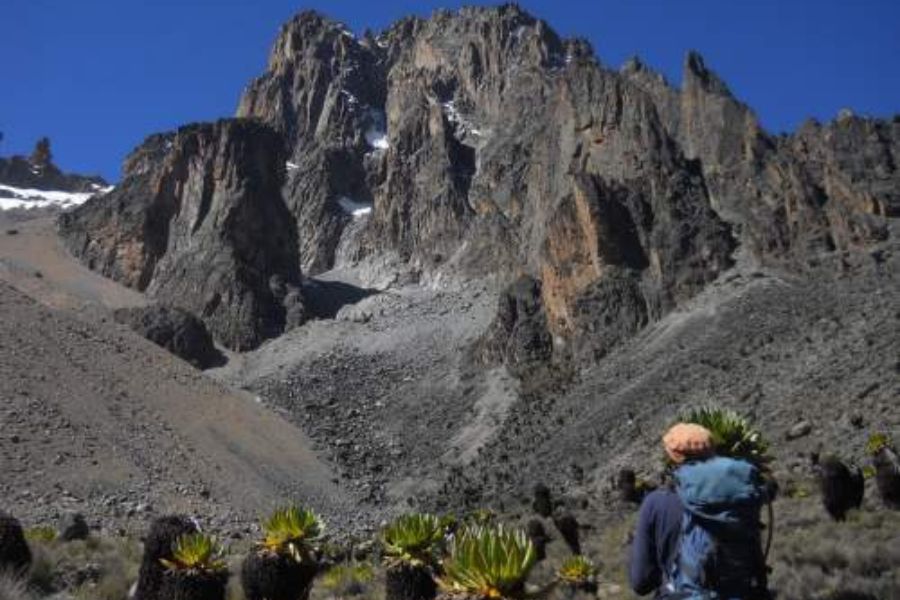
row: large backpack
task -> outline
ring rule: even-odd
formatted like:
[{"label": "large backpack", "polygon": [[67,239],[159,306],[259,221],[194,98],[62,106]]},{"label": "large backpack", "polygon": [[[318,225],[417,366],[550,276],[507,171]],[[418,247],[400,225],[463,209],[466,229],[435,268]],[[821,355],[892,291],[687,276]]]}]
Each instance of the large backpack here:
[{"label": "large backpack", "polygon": [[761,546],[761,509],[768,500],[759,470],[749,462],[725,457],[714,457],[703,461],[685,464],[674,472],[676,490],[684,508],[678,552],[672,563],[668,577],[666,597],[696,600],[754,600],[767,597],[766,565]]}]

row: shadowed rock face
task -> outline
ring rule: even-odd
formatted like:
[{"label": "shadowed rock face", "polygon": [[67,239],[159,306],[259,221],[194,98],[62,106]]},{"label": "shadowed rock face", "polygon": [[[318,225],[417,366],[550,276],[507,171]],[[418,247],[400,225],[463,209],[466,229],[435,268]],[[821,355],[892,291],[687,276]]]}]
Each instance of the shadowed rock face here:
[{"label": "shadowed rock face", "polygon": [[900,172],[896,167],[900,144],[900,123],[897,118],[886,120],[859,118],[845,112],[835,121],[824,126],[810,120],[793,135],[774,137],[764,131],[750,108],[737,100],[697,53],[690,53],[685,60],[682,91],[677,90],[634,60],[623,69],[623,76],[652,95],[669,135],[676,140],[688,158],[699,161],[713,207],[719,214],[742,229],[739,237],[760,261],[785,260],[801,265],[814,257],[817,252],[858,248],[887,237],[886,219],[900,215]]},{"label": "shadowed rock face", "polygon": [[263,125],[244,120],[224,120],[213,124],[189,125],[174,133],[152,136],[127,159],[122,183],[111,193],[91,201],[60,219],[60,230],[70,250],[93,268],[171,306],[178,307],[200,316],[214,336],[232,349],[245,350],[303,320],[304,313],[298,285],[300,277],[295,226],[281,198],[284,154],[280,135]]},{"label": "shadowed rock face", "polygon": [[195,316],[182,310],[156,305],[145,307],[117,310],[114,315],[116,321],[127,325],[145,338],[166,349],[200,369],[205,369],[224,364],[224,356],[215,348],[212,338],[202,322]]},{"label": "shadowed rock face", "polygon": [[[262,121],[281,134],[287,145],[286,157],[260,151],[257,176],[274,190],[286,163],[282,194],[286,219],[297,231],[268,234],[258,255],[276,259],[260,278],[254,269],[238,270],[253,281],[250,305],[229,295],[231,310],[245,329],[236,333],[210,315],[223,295],[218,282],[185,308],[203,314],[214,334],[233,347],[248,347],[281,330],[287,320],[278,294],[267,295],[260,281],[278,273],[289,285],[298,274],[294,260],[310,275],[377,255],[396,256],[431,281],[460,281],[489,274],[510,282],[523,272],[535,280],[540,294],[541,331],[554,340],[554,352],[594,359],[693,296],[731,265],[739,245],[751,260],[806,267],[819,253],[856,248],[887,236],[886,220],[900,215],[900,175],[896,169],[900,123],[847,117],[825,126],[810,123],[792,136],[770,136],[696,53],[686,57],[683,89],[676,89],[635,60],[618,72],[600,66],[586,41],[561,39],[547,25],[513,5],[436,12],[430,19],[407,18],[378,35],[357,39],[341,25],[313,12],[300,13],[281,28],[265,72],[245,89],[236,113]],[[127,234],[117,225],[92,244],[75,234],[74,248],[94,267],[156,294],[196,296],[181,283],[194,266],[174,267],[171,257],[190,262],[195,255],[172,253],[162,225],[170,220],[164,208],[156,208]],[[147,186],[136,178],[116,191],[121,210],[93,221],[99,230],[138,207],[165,203],[134,200]],[[129,160],[155,174],[178,165],[150,142]],[[264,210],[253,218],[268,223]]]},{"label": "shadowed rock face", "polygon": [[[258,118],[285,132],[294,149],[285,195],[298,222],[303,266],[313,272],[335,266],[335,250],[352,218],[340,212],[337,200],[346,195],[374,206],[363,227],[353,227],[356,257],[391,251],[423,271],[463,278],[523,269],[540,278],[549,331],[566,337],[596,319],[585,299],[622,303],[619,311],[632,316],[624,331],[597,343],[603,349],[695,292],[729,265],[734,244],[729,227],[711,208],[703,176],[668,135],[650,95],[597,64],[586,42],[561,40],[547,25],[511,5],[494,9],[464,9],[458,13],[438,12],[430,20],[404,19],[376,38],[353,39],[340,26],[314,13],[302,13],[286,25],[274,47],[267,72],[249,86],[237,114]],[[378,120],[386,137],[378,145],[367,135]],[[600,285],[608,277],[617,284]]]}]

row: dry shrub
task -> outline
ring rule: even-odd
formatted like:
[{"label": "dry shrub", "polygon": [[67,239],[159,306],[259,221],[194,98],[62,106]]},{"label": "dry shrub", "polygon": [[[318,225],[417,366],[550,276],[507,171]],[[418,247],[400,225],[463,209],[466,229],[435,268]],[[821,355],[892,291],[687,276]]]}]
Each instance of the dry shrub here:
[{"label": "dry shrub", "polygon": [[771,562],[774,567],[771,583],[780,598],[802,598],[812,600],[835,600],[839,598],[900,598],[900,514],[889,511],[851,511],[845,523],[835,523],[826,516],[817,497],[806,500],[785,500],[778,503],[778,511],[785,517],[781,526],[776,527],[775,545]]},{"label": "dry shrub", "polygon": [[128,590],[136,579],[141,555],[140,545],[136,540],[116,537],[91,537],[85,540],[65,542],[58,540],[32,542],[34,559],[29,576],[31,588],[43,594],[47,594],[67,590],[78,600],[123,600],[127,598]]},{"label": "dry shrub", "polygon": [[366,562],[355,562],[334,565],[314,582],[310,595],[310,600],[340,600],[344,599],[361,600],[384,600],[385,592],[384,571],[379,566]]},{"label": "dry shrub", "polygon": [[32,596],[29,594],[26,581],[10,573],[0,572],[0,600],[32,600]]}]

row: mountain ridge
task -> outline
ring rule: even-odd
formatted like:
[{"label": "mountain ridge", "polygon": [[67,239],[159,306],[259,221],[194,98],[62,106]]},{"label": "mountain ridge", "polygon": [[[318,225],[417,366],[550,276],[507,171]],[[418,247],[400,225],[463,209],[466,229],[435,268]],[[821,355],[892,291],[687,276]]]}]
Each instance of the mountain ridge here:
[{"label": "mountain ridge", "polygon": [[[0,285],[13,344],[0,344],[0,365],[34,363],[48,341],[81,407],[124,407],[148,446],[185,449],[170,468],[153,469],[160,492],[113,482],[124,507],[147,496],[159,510],[201,511],[218,530],[245,535],[268,502],[287,497],[327,514],[336,535],[373,531],[382,518],[411,510],[461,513],[488,506],[519,527],[531,519],[532,489],[542,483],[583,526],[585,555],[601,557],[610,597],[623,597],[621,544],[635,506],[623,503],[614,481],[627,468],[649,483],[663,481],[659,435],[687,409],[712,404],[746,415],[771,443],[773,475],[782,487],[771,584],[785,598],[847,590],[887,598],[896,590],[895,568],[879,566],[898,530],[870,486],[861,515],[837,526],[827,521],[814,488],[814,457],[833,451],[849,462],[865,460],[866,440],[876,430],[900,436],[900,362],[898,168],[899,119],[864,119],[844,113],[831,123],[808,123],[792,135],[772,135],[696,53],[686,56],[684,82],[677,89],[635,60],[615,71],[603,65],[584,41],[566,40],[517,7],[504,5],[404,19],[379,34],[355,36],[323,16],[303,12],[283,26],[263,74],[249,84],[234,116],[150,136],[127,157],[120,186],[59,217],[54,234],[45,222],[26,223],[1,239],[0,275],[32,299]],[[161,312],[192,312],[215,334],[227,361],[201,374],[114,325],[115,310],[156,301]],[[42,448],[45,414],[30,408],[66,404],[41,371],[20,368],[7,384],[15,405],[16,444],[0,435],[4,458],[57,472]],[[228,474],[235,457],[209,430],[253,443],[270,427],[296,448],[253,494]],[[28,472],[2,490],[13,510],[35,523],[57,509],[58,492],[40,478],[31,486],[44,500],[17,493]],[[100,495],[81,494],[78,506],[103,526],[141,521],[92,503]],[[74,438],[95,450],[120,446],[123,436],[100,423],[95,437]],[[257,432],[219,419],[217,393],[223,405],[252,416]],[[97,473],[87,452],[62,458],[71,474]],[[258,477],[280,442],[269,440],[246,470]],[[68,325],[68,296],[84,301],[88,325]],[[100,341],[91,360],[74,357],[83,331]],[[59,319],[35,303],[59,303]]]},{"label": "mountain ridge", "polygon": [[[761,264],[779,262],[801,269],[819,253],[861,248],[888,235],[887,220],[900,215],[900,179],[894,157],[900,154],[900,129],[896,122],[845,117],[821,127],[810,123],[791,136],[773,137],[764,131],[753,114],[693,51],[686,56],[684,81],[679,91],[635,60],[616,72],[603,67],[586,41],[561,39],[547,24],[511,4],[401,20],[378,35],[357,39],[342,25],[316,12],[303,11],[283,25],[270,54],[266,72],[247,85],[236,116],[259,120],[281,134],[287,144],[285,166],[273,159],[269,171],[285,173],[281,199],[296,225],[300,270],[310,276],[336,268],[362,268],[370,280],[385,279],[385,268],[428,282],[458,282],[489,275],[509,284],[520,270],[539,280],[549,339],[569,339],[588,356],[600,355],[689,298],[733,264],[732,252],[739,248]],[[249,348],[304,319],[268,329],[241,316],[246,341],[224,340],[231,347]],[[62,235],[71,241],[73,223],[90,218],[86,207],[62,221]],[[99,261],[115,277],[120,253],[112,246]],[[192,312],[209,303],[177,293],[168,296]],[[91,236],[88,226],[69,247],[83,258]],[[604,333],[608,321],[634,323],[621,332],[619,324]],[[254,286],[254,297],[269,295],[262,285]],[[166,284],[147,284],[164,297]],[[596,345],[578,332],[591,329]],[[619,306],[612,310],[596,311],[599,305]]]}]

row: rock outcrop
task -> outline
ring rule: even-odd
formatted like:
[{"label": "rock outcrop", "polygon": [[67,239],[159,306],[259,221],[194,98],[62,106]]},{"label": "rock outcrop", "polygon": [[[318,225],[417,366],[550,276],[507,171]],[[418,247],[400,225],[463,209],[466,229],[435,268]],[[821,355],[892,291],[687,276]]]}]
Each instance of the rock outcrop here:
[{"label": "rock outcrop", "polygon": [[[301,261],[312,272],[335,266],[335,250],[351,231],[356,245],[351,257],[392,252],[419,271],[463,279],[523,268],[541,280],[549,331],[566,337],[612,315],[605,306],[598,318],[587,299],[616,304],[631,317],[624,331],[591,336],[600,352],[703,286],[729,265],[734,244],[728,226],[712,211],[702,175],[669,138],[649,95],[597,64],[586,42],[561,40],[545,23],[510,5],[494,9],[464,9],[458,13],[438,12],[431,20],[405,19],[379,36],[356,40],[340,26],[314,13],[302,13],[284,27],[270,57],[268,71],[245,91],[237,114],[257,117],[283,132],[294,147],[286,194],[301,233]],[[359,206],[371,206],[371,214],[341,215],[341,201],[350,198]],[[362,226],[346,227],[356,219]]]},{"label": "rock outcrop", "polygon": [[295,224],[282,199],[284,152],[281,137],[272,128],[247,120],[223,120],[216,123],[187,126],[172,133],[151,136],[126,159],[122,183],[111,193],[95,198],[73,212],[60,216],[60,231],[70,250],[90,267],[141,291],[165,304],[183,309],[200,317],[215,337],[229,348],[246,350],[304,320]]},{"label": "rock outcrop", "polygon": [[685,60],[682,90],[676,90],[637,61],[630,62],[621,72],[626,79],[648,92],[654,99],[669,135],[678,142],[688,158],[699,162],[714,209],[740,230],[739,238],[759,261],[786,261],[799,265],[816,260],[818,253],[858,248],[887,237],[886,218],[898,217],[900,206],[897,193],[900,175],[896,167],[900,143],[900,124],[895,116],[891,121],[856,117],[845,111],[834,121],[824,126],[810,120],[793,135],[773,136],[764,131],[751,109],[735,98],[724,82],[704,64],[702,57],[692,51]]},{"label": "rock outcrop", "polygon": [[53,163],[50,151],[50,141],[46,138],[42,138],[36,146],[35,150],[30,157],[15,155],[5,158],[0,158],[0,184],[29,189],[74,192],[95,192],[107,187],[106,181],[101,176],[88,176],[71,173],[64,173]]},{"label": "rock outcrop", "polygon": [[216,348],[212,338],[202,321],[184,310],[157,305],[153,305],[146,307],[122,309],[115,312],[115,320],[126,325],[147,339],[164,348],[200,369],[205,369],[224,364],[224,357]]},{"label": "rock outcrop", "polygon": [[[75,250],[96,268],[165,298],[195,298],[180,305],[203,316],[215,334],[232,347],[247,348],[296,320],[285,316],[282,298],[298,276],[297,262],[309,274],[360,264],[401,264],[430,284],[451,285],[487,275],[508,284],[524,273],[541,293],[537,305],[554,355],[593,360],[693,296],[732,265],[739,247],[748,260],[808,268],[821,253],[851,250],[888,236],[887,220],[900,215],[898,156],[899,123],[845,116],[828,125],[808,124],[792,136],[771,136],[695,52],[687,56],[682,90],[676,89],[635,59],[618,72],[600,65],[586,41],[561,39],[549,26],[512,4],[403,19],[382,33],[357,38],[342,25],[313,12],[300,13],[282,27],[263,75],[251,82],[240,100],[237,117],[259,119],[283,137],[286,155],[261,154],[256,175],[275,191],[286,168],[276,229],[289,219],[291,231],[267,235],[260,256],[277,257],[262,277],[253,274],[251,309],[235,308],[244,329],[229,332],[225,321],[206,314],[219,301],[197,295],[181,284],[198,265],[163,233],[170,213],[140,220],[141,227],[124,234],[112,214],[92,219],[96,229],[108,228],[102,239],[87,240],[77,227],[68,226]],[[157,174],[180,165],[151,143],[129,160]],[[136,178],[105,205],[148,206],[154,202],[133,200],[144,193]],[[484,347],[507,347],[508,315],[500,314],[494,331],[503,338]],[[285,282],[278,293],[266,294],[263,281],[277,274]],[[207,284],[205,293],[223,297],[219,284]],[[270,213],[255,213],[260,223],[272,223]],[[216,273],[237,267],[225,264]]]}]

